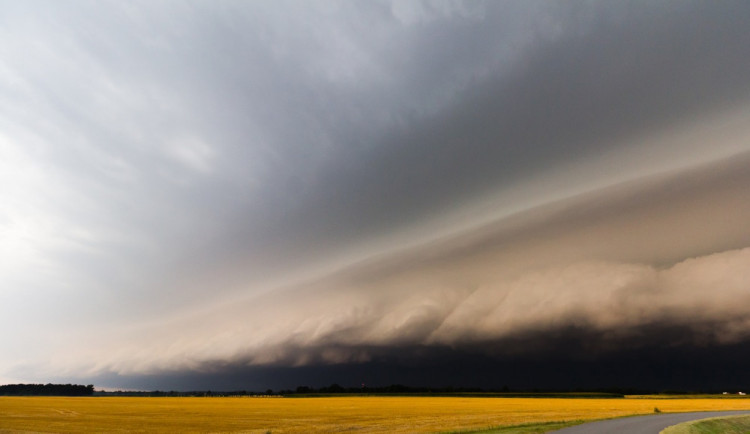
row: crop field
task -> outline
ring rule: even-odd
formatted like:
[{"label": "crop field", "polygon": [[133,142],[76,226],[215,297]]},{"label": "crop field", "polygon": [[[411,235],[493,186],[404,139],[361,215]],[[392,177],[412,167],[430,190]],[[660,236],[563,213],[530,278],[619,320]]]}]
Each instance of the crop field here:
[{"label": "crop field", "polygon": [[235,432],[258,433],[347,432],[441,432],[555,421],[590,420],[637,414],[651,414],[656,406],[663,412],[678,412],[704,410],[750,410],[750,399],[695,398],[691,399],[663,399],[648,397],[609,399],[529,398],[396,397],[355,397],[284,398],[258,397],[195,398],[147,397],[0,397],[0,432]]}]

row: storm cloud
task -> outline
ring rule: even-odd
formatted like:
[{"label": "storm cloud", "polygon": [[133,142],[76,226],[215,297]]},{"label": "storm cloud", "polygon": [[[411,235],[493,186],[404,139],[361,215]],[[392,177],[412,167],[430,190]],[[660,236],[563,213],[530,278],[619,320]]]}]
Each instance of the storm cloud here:
[{"label": "storm cloud", "polygon": [[[110,333],[86,344],[95,348],[89,355],[84,347],[74,351],[72,366],[91,375],[153,375],[186,372],[210,373],[237,366],[309,366],[359,364],[394,359],[428,357],[441,348],[501,360],[508,357],[530,356],[589,358],[659,345],[678,349],[743,343],[750,335],[750,315],[745,307],[750,300],[750,235],[744,230],[750,214],[750,153],[706,165],[613,186],[535,208],[442,240],[370,259],[328,276],[261,296],[213,307],[181,319],[137,329],[113,342]],[[96,364],[81,365],[81,355]]]},{"label": "storm cloud", "polygon": [[747,54],[750,7],[743,2],[385,2],[353,3],[255,2],[65,3],[0,1],[0,327],[21,332],[0,334],[0,380],[44,381],[48,378],[106,378],[120,376],[162,378],[209,374],[226,378],[239,367],[324,369],[382,363],[409,353],[414,365],[450,351],[498,360],[537,354],[567,358],[565,347],[603,357],[665,345],[685,351],[702,347],[743,345],[748,338],[750,219],[750,58]]}]

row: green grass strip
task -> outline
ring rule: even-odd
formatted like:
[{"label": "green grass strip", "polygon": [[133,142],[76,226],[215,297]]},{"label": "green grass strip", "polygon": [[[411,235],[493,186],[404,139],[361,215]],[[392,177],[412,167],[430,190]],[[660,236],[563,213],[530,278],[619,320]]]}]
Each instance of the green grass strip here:
[{"label": "green grass strip", "polygon": [[581,424],[588,421],[580,420],[575,420],[573,421],[559,421],[525,424],[509,426],[492,427],[476,430],[477,429],[468,430],[450,431],[442,434],[540,434],[567,427]]},{"label": "green grass strip", "polygon": [[666,428],[659,434],[743,434],[750,433],[750,416],[746,415],[737,416],[721,417],[686,422]]}]

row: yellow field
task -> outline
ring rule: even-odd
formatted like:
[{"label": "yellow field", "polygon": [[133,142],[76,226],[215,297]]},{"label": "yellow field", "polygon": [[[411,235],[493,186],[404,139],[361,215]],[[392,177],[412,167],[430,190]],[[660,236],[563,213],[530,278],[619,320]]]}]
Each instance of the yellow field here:
[{"label": "yellow field", "polygon": [[750,410],[750,399],[663,399],[642,397],[617,399],[415,397],[230,398],[61,397],[0,397],[0,432],[34,431],[39,432],[206,432],[290,433],[309,432],[433,432],[550,421],[599,419],[634,414],[651,414],[656,406],[663,412],[678,412],[704,410]]}]

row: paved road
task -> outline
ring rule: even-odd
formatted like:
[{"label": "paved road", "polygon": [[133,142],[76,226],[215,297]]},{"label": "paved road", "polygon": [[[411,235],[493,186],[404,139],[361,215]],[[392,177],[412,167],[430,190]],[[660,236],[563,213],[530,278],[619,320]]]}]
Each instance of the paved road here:
[{"label": "paved road", "polygon": [[673,425],[688,421],[721,416],[726,416],[744,414],[750,414],[748,411],[720,411],[718,412],[701,412],[658,414],[643,416],[630,417],[587,423],[554,431],[552,431],[556,434],[657,434],[663,429]]}]

